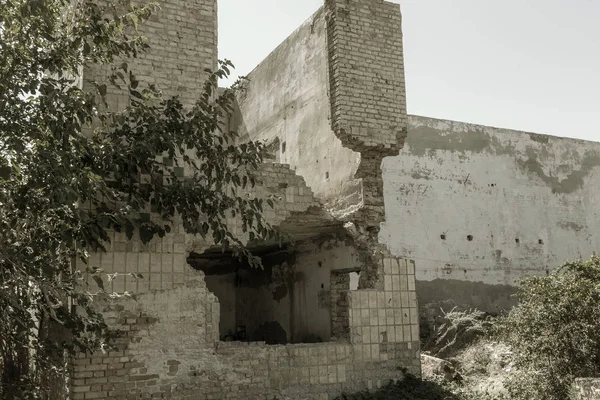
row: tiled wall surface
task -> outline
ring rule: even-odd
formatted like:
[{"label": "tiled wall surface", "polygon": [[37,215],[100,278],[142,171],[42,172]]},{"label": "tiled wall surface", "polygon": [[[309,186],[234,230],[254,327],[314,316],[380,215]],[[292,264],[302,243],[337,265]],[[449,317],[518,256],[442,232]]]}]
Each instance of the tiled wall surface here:
[{"label": "tiled wall surface", "polygon": [[[137,235],[129,242],[124,233],[111,233],[111,242],[106,253],[93,253],[90,257],[90,265],[103,268],[106,274],[119,274],[109,282],[105,274],[105,287],[108,291],[120,293],[144,293],[150,290],[164,290],[171,289],[183,283],[192,272],[185,260],[190,251],[202,252],[213,245],[212,239],[186,235],[181,224],[175,223],[172,232],[167,234],[162,238],[156,238],[146,245],[142,243]],[[299,215],[310,207],[318,206],[311,189],[306,186],[303,178],[297,175],[284,164],[263,164],[257,174],[257,186],[250,193],[254,196],[265,199],[273,198],[274,207],[264,204],[264,216],[267,222],[277,226],[290,217]],[[229,225],[235,235],[245,241],[249,238],[242,233],[241,224],[238,220],[230,219]],[[131,274],[142,274],[142,279],[134,278]]]},{"label": "tiled wall surface", "polygon": [[170,290],[158,290],[139,295],[136,300],[122,299],[106,305],[104,310],[114,331],[119,335],[115,350],[77,358],[74,362],[72,388],[73,400],[98,399],[142,399],[146,398],[201,399],[331,399],[342,393],[376,388],[392,380],[403,379],[404,371],[420,375],[418,331],[414,301],[414,263],[401,259],[384,259],[383,264],[386,291],[350,291],[349,322],[351,339],[326,343],[267,346],[263,343],[218,342],[219,304],[217,298],[207,290],[202,272],[195,272],[182,284]]}]

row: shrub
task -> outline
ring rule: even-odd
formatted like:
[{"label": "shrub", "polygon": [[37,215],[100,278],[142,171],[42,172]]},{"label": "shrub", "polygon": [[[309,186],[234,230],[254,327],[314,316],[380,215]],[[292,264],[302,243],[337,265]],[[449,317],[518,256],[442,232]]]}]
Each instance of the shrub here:
[{"label": "shrub", "polygon": [[590,260],[567,262],[555,273],[545,277],[529,278],[521,282],[518,293],[519,303],[500,324],[499,332],[512,348],[516,371],[507,379],[506,385],[513,399],[523,399],[563,400],[569,398],[569,391],[575,378],[597,376],[600,371],[600,258],[594,256]]},{"label": "shrub", "polygon": [[448,312],[442,311],[442,319],[439,326],[435,327],[433,334],[423,343],[423,350],[437,357],[447,357],[455,354],[484,336],[489,330],[491,326],[487,316],[484,312],[477,310],[460,310],[456,306]]},{"label": "shrub", "polygon": [[408,375],[404,380],[395,383],[391,383],[373,392],[366,391],[350,395],[343,395],[337,398],[337,400],[459,400],[461,399],[446,388],[439,384],[431,381],[425,381]]}]

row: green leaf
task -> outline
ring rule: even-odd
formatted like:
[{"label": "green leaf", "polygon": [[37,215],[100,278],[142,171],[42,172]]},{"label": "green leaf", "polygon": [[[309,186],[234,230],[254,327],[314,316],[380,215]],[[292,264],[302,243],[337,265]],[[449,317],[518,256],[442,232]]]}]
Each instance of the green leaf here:
[{"label": "green leaf", "polygon": [[107,92],[107,88],[106,84],[100,84],[102,85],[98,85],[98,91],[101,97],[104,98],[106,97]]},{"label": "green leaf", "polygon": [[8,166],[0,166],[0,179],[5,180],[9,180],[11,177],[12,168]]},{"label": "green leaf", "polygon": [[95,275],[91,277],[96,283],[99,288],[104,291],[105,290],[104,285],[104,283],[101,277],[97,275]]},{"label": "green leaf", "polygon": [[137,32],[138,28],[138,16],[134,14],[131,14],[130,19],[134,26],[134,28]]}]

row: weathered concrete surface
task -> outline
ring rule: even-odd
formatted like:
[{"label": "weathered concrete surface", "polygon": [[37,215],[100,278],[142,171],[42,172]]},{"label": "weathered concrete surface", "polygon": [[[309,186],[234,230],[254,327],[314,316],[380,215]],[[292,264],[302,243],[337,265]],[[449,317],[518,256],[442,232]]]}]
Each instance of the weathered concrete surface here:
[{"label": "weathered concrete surface", "polygon": [[418,264],[417,279],[421,281],[422,298],[455,298],[491,311],[511,303],[508,297],[516,280],[529,275],[544,275],[569,259],[590,256],[600,246],[600,197],[597,192],[600,181],[600,144],[596,143],[415,116],[410,116],[407,144],[398,157],[387,157],[383,163],[386,215],[379,240],[388,245],[393,254],[414,258]]},{"label": "weathered concrete surface", "polygon": [[362,200],[362,187],[359,180],[354,177],[360,162],[360,154],[345,147],[332,131],[330,121],[331,106],[329,97],[328,58],[325,10],[320,9],[281,44],[248,75],[249,81],[245,86],[244,92],[238,97],[239,112],[233,118],[231,125],[243,138],[247,137],[254,140],[264,140],[273,145],[277,162],[288,164],[303,177],[318,197],[335,213],[345,213],[359,205]]},{"label": "weathered concrete surface", "polygon": [[361,227],[377,229],[383,217],[383,197],[380,164],[383,156],[397,154],[406,136],[406,109],[400,9],[399,5],[379,0],[352,0],[348,1],[328,0],[325,5],[291,35],[258,66],[248,75],[249,81],[238,99],[239,110],[229,125],[245,138],[262,139],[272,144],[278,162],[290,164],[295,171],[304,178],[317,197],[335,217],[357,221]]}]

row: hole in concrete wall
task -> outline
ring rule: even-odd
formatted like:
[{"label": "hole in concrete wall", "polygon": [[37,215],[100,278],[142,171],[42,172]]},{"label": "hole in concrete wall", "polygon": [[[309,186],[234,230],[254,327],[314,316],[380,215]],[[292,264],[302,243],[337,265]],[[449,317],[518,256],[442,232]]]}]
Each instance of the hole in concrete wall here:
[{"label": "hole in concrete wall", "polygon": [[515,243],[518,244],[520,243],[520,239],[519,238],[515,238]]},{"label": "hole in concrete wall", "polygon": [[326,172],[325,176],[328,181],[329,178],[329,172]]},{"label": "hole in concrete wall", "polygon": [[204,272],[207,287],[219,300],[220,309],[219,332],[221,341],[240,341],[244,342],[263,341],[269,344],[285,344],[293,342],[291,331],[291,317],[293,310],[291,294],[296,277],[292,267],[295,257],[291,246],[270,245],[252,248],[252,253],[262,259],[263,269],[252,268],[246,259],[241,261],[220,249],[211,249],[201,254],[192,253],[187,262],[194,268]]},{"label": "hole in concrete wall", "polygon": [[442,240],[446,240],[446,234],[441,234],[440,237]]},{"label": "hole in concrete wall", "polygon": [[544,241],[541,239],[539,239],[538,242],[541,246],[542,245],[544,244]]},{"label": "hole in concrete wall", "polygon": [[282,144],[281,148],[281,152],[283,155],[286,151],[286,143],[285,140]]},{"label": "hole in concrete wall", "polygon": [[[340,303],[332,303],[332,285],[336,286],[336,281],[331,282],[333,271],[328,259],[304,264],[304,253],[298,253],[298,246],[286,245],[282,247],[265,245],[252,247],[251,252],[262,259],[263,269],[251,268],[246,261],[239,261],[229,253],[223,253],[220,248],[210,249],[201,254],[192,253],[187,262],[194,268],[204,272],[204,280],[209,291],[219,299],[219,326],[220,340],[225,341],[252,342],[264,342],[271,345],[294,343],[314,343],[328,341],[332,336],[331,314],[337,313],[338,318],[345,315],[345,319],[340,321],[340,326],[348,327],[349,321],[346,311],[349,307],[347,295]],[[344,270],[344,293],[351,288],[358,289],[359,273],[351,274],[351,270]]]},{"label": "hole in concrete wall", "polygon": [[473,241],[473,235],[468,235],[467,238],[468,241]]}]

